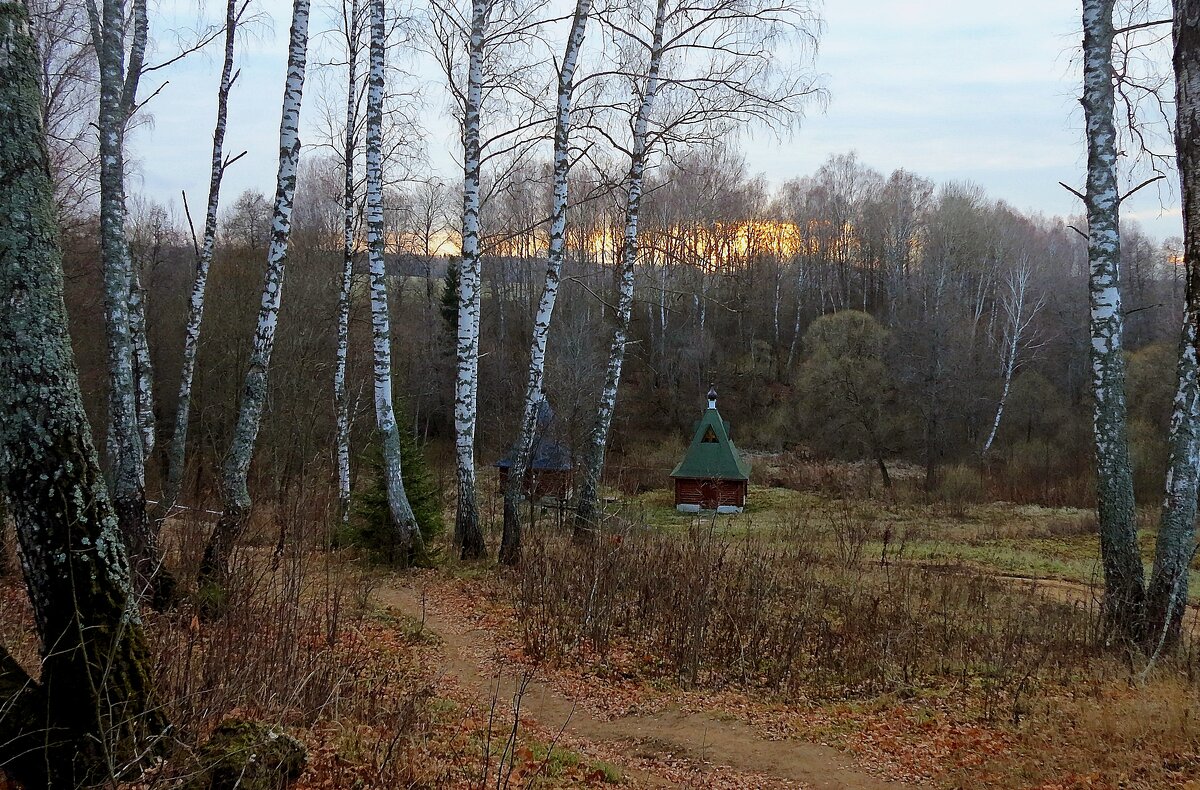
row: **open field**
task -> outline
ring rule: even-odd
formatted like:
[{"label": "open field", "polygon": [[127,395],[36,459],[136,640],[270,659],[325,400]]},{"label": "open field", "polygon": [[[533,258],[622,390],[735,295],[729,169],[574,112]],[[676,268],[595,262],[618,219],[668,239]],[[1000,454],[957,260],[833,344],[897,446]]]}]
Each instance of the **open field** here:
[{"label": "open field", "polygon": [[[951,568],[971,568],[987,573],[1035,580],[1067,582],[1091,588],[1102,583],[1102,571],[1093,510],[998,503],[958,504],[905,502],[881,498],[850,500],[826,494],[752,486],[747,511],[739,516],[691,516],[674,511],[671,492],[663,489],[650,490],[626,502],[619,510],[623,517],[669,533],[682,533],[700,523],[727,537],[753,534],[770,540],[810,542],[836,552],[839,542],[855,550],[863,561],[915,562]],[[1157,513],[1143,512],[1140,542],[1147,572],[1152,561]],[[1193,601],[1200,597],[1200,557],[1193,564],[1190,589]]]}]

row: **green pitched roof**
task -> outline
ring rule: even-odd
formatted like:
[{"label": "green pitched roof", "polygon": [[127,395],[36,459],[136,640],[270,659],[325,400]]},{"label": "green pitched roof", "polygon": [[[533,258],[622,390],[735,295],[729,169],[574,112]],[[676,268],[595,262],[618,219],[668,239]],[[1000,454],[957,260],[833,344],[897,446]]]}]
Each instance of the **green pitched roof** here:
[{"label": "green pitched roof", "polygon": [[673,478],[749,480],[750,466],[742,458],[729,436],[728,426],[715,408],[708,408],[697,425],[692,441],[684,458],[675,468],[671,474]]}]

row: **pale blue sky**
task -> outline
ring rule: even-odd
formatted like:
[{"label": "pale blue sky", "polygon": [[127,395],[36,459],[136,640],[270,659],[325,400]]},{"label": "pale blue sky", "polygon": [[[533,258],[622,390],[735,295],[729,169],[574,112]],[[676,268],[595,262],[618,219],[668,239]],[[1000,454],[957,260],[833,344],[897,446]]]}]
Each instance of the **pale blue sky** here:
[{"label": "pale blue sky", "polygon": [[[744,142],[750,166],[775,183],[814,171],[830,154],[856,150],[863,162],[885,172],[902,167],[937,181],[971,180],[1020,209],[1052,215],[1076,214],[1081,207],[1057,182],[1083,183],[1082,115],[1077,102],[1078,3],[1067,0],[1010,0],[1001,4],[937,0],[831,0],[824,6],[825,26],[817,68],[826,75],[831,97],[827,111],[814,111],[787,141],[757,133]],[[212,55],[196,57],[169,71],[170,83],[151,105],[155,124],[138,132],[132,144],[144,192],[157,200],[179,202],[179,190],[186,189],[193,204],[204,200],[219,61],[215,47]],[[272,193],[290,3],[285,0],[264,0],[273,23],[238,48],[241,77],[231,100],[227,148],[249,153],[229,171],[224,194],[231,198],[248,187]],[[1177,187],[1172,180],[1166,190],[1145,189],[1125,205],[1126,214],[1159,238],[1180,233]],[[453,179],[453,130],[446,120],[441,90],[432,67],[415,60],[407,68],[427,79],[430,160]],[[197,0],[161,0],[158,17],[195,23]],[[303,117],[309,130],[320,116],[321,77],[311,71]],[[314,0],[313,33],[328,29],[333,7]],[[170,45],[160,40],[159,50],[169,53]]]}]

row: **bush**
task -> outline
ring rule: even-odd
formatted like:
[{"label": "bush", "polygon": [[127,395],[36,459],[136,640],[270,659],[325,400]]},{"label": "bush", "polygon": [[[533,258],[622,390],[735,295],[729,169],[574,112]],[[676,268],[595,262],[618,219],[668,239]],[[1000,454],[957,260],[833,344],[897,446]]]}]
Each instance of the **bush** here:
[{"label": "bush", "polygon": [[767,689],[788,698],[866,698],[887,693],[903,693],[944,682],[980,684],[985,688],[985,716],[1000,717],[1018,703],[1029,687],[1045,680],[1068,678],[1095,657],[1096,615],[970,571],[948,572],[906,564],[847,563],[835,556],[825,556],[807,541],[788,545],[770,538],[733,539],[699,528],[684,536],[631,532],[621,539],[586,545],[552,534],[532,535],[526,546],[515,590],[516,622],[521,623],[525,651],[536,659],[572,664],[598,663],[611,672],[653,673],[686,687]]},{"label": "bush", "polygon": [[985,490],[982,478],[979,472],[968,466],[960,464],[948,467],[943,471],[938,489],[938,493],[941,500],[948,504],[957,515],[964,515],[967,505],[982,502],[985,497]]},{"label": "bush", "polygon": [[898,397],[884,355],[889,333],[875,318],[861,311],[846,310],[820,317],[811,324],[804,337],[804,346],[809,355],[799,367],[796,379],[798,417],[807,437],[818,450],[831,455],[851,459],[863,458],[880,463],[902,445],[906,426],[901,401]]}]

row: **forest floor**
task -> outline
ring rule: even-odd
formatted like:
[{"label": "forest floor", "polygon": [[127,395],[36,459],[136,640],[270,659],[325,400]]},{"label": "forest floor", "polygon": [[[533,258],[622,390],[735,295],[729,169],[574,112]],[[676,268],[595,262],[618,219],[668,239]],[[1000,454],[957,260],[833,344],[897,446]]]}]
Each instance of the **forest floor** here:
[{"label": "forest floor", "polygon": [[[1200,697],[1170,677],[1136,684],[1116,676],[1079,677],[1079,692],[1056,689],[1029,701],[1020,722],[983,720],[979,688],[921,688],[864,699],[798,700],[752,690],[690,688],[619,668],[620,662],[562,664],[535,662],[523,651],[507,584],[471,570],[448,573],[443,570],[383,579],[371,600],[412,629],[425,631],[437,645],[436,687],[439,693],[488,710],[500,721],[511,720],[514,701],[519,710],[516,740],[530,740],[539,755],[552,743],[574,763],[606,766],[603,780],[636,787],[809,788],[884,790],[888,788],[1153,788],[1200,789]],[[593,786],[602,776],[593,771],[540,777],[545,786]]]},{"label": "forest floor", "polygon": [[[1145,677],[1119,660],[1083,659],[1071,680],[1038,683],[1026,700],[1012,701],[1012,714],[991,712],[987,676],[968,681],[924,677],[909,687],[879,694],[804,698],[733,684],[718,688],[683,684],[654,670],[642,671],[636,645],[617,646],[615,655],[539,661],[524,648],[517,602],[519,580],[490,566],[449,562],[437,569],[381,577],[370,598],[377,608],[430,635],[439,654],[434,685],[486,708],[496,721],[519,721],[514,739],[529,738],[540,755],[552,744],[580,765],[606,765],[604,778],[633,786],[875,788],[935,787],[1060,788],[1200,788],[1200,694],[1192,681],[1173,668]],[[999,580],[1030,595],[1086,610],[1097,602],[1098,561],[1093,522],[1089,511],[996,503],[934,506],[877,499],[852,500],[785,489],[754,487],[748,512],[738,516],[700,519],[675,513],[666,490],[621,499],[616,516],[636,530],[683,539],[698,529],[737,542],[744,537],[761,546],[810,543],[834,561],[870,567],[907,565],[932,576],[977,575]],[[596,771],[540,775],[548,786],[585,786],[602,776]],[[545,513],[539,529],[556,532],[553,513]]]},{"label": "forest floor", "polygon": [[470,595],[469,589],[426,576],[418,587],[394,582],[380,587],[373,598],[378,605],[416,621],[436,639],[442,656],[439,683],[461,687],[489,708],[498,704],[507,720],[516,709],[522,728],[553,734],[555,742],[585,757],[613,764],[627,785],[638,787],[799,787],[820,790],[883,790],[907,786],[872,774],[827,744],[773,736],[724,711],[696,708],[694,699],[681,698],[682,706],[658,699],[647,705],[621,693],[590,696],[588,686],[567,674],[538,669],[521,661],[513,645],[506,643],[494,621],[496,610],[464,609],[463,595]]},{"label": "forest floor", "polygon": [[[468,788],[679,787],[883,790],[889,788],[1200,789],[1200,662],[1190,653],[1143,674],[1144,659],[1088,647],[1088,655],[1038,655],[1044,636],[1095,611],[1096,539],[1088,511],[993,504],[935,505],[752,487],[749,510],[740,516],[700,519],[675,513],[667,491],[654,490],[610,504],[613,527],[599,553],[626,564],[648,549],[665,559],[712,548],[732,572],[761,555],[774,584],[788,584],[792,558],[813,552],[818,558],[793,568],[804,575],[762,612],[714,607],[706,629],[730,634],[727,615],[788,616],[792,597],[810,583],[824,589],[816,599],[796,600],[796,617],[817,617],[800,647],[810,663],[780,685],[738,678],[715,664],[698,679],[684,677],[654,640],[671,640],[670,605],[664,623],[622,633],[616,619],[606,648],[572,636],[553,654],[531,652],[529,616],[541,612],[540,633],[578,630],[573,606],[531,608],[530,600],[577,593],[570,578],[588,572],[550,512],[529,526],[526,570],[444,559],[434,568],[396,572],[366,566],[352,553],[299,550],[274,555],[275,536],[268,529],[243,551],[237,607],[216,623],[201,622],[188,609],[148,618],[164,701],[186,747],[148,787],[164,787],[188,768],[191,750],[223,718],[245,716],[284,725],[309,747],[309,766],[295,790],[388,787]],[[31,614],[18,578],[0,578],[0,636],[32,670],[37,664]],[[869,599],[902,570],[896,595],[911,596],[910,622],[855,625],[837,590],[856,589]],[[963,631],[962,659],[950,655],[948,672],[920,659],[922,640],[954,637],[938,619],[960,617],[980,605],[990,626]],[[1049,629],[1028,631],[1020,607],[1039,598],[1059,608]],[[208,525],[179,525],[179,561],[193,566]],[[882,682],[863,688],[851,680],[876,660]],[[609,569],[643,577],[670,566],[633,564]],[[1189,622],[1188,652],[1200,649],[1200,616]],[[557,566],[565,569],[540,592],[527,586]],[[678,585],[652,588],[689,600],[688,578]],[[910,661],[918,674],[899,678],[896,660]],[[843,653],[857,665],[842,673],[837,663]],[[1000,580],[1000,593],[970,580]]]}]

